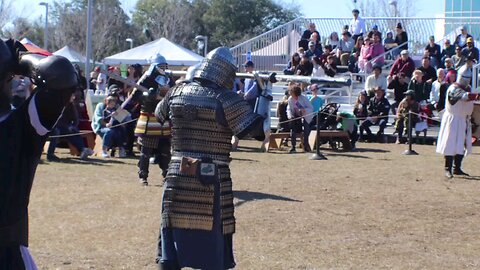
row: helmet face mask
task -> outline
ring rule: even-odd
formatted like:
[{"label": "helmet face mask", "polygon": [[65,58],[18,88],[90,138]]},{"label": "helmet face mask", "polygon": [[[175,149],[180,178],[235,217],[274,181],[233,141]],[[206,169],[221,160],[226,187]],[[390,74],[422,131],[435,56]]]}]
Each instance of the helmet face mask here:
[{"label": "helmet face mask", "polygon": [[203,60],[198,67],[193,73],[193,78],[202,79],[210,81],[224,88],[228,89],[232,89],[233,87],[235,77],[235,73],[237,69],[234,63],[234,59],[231,53],[229,48],[225,47],[219,47],[210,52]]}]

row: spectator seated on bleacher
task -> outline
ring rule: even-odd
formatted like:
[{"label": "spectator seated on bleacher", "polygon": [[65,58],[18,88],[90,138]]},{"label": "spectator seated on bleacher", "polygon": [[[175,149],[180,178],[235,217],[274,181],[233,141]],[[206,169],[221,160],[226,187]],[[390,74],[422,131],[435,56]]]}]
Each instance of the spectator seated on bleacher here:
[{"label": "spectator seated on bleacher", "polygon": [[445,70],[441,68],[440,67],[437,71],[437,80],[432,83],[429,100],[431,105],[431,110],[436,109],[434,110],[440,111],[439,112],[445,108],[445,104],[446,92],[448,86],[445,82],[445,76],[446,78]]},{"label": "spectator seated on bleacher", "polygon": [[444,60],[444,64],[445,72],[447,72],[451,70],[452,70],[456,71],[455,70],[452,58],[445,58]]},{"label": "spectator seated on bleacher", "polygon": [[301,58],[299,53],[297,52],[295,52],[292,56],[290,61],[288,62],[287,66],[284,70],[284,74],[287,75],[292,75],[296,74],[296,72],[300,63]]},{"label": "spectator seated on bleacher", "polygon": [[336,49],[339,44],[339,37],[337,32],[332,32],[328,38],[327,39],[325,43],[325,45],[331,45],[332,47],[332,49]]},{"label": "spectator seated on bleacher", "polygon": [[455,55],[452,56],[452,59],[455,70],[457,70],[457,71],[464,65],[466,61],[466,57],[462,54],[462,48],[457,46],[455,49]]},{"label": "spectator seated on bleacher", "polygon": [[359,37],[355,43],[355,44],[350,55],[348,63],[348,68],[350,72],[355,73],[359,71],[357,63],[359,59],[362,47],[364,42],[364,38],[363,37]]},{"label": "spectator seated on bleacher", "polygon": [[389,74],[389,77],[394,77],[392,76],[397,75],[401,72],[402,72],[408,77],[408,81],[412,76],[413,72],[415,69],[415,64],[413,60],[409,56],[409,54],[407,50],[402,50],[400,54],[401,55],[393,64]]},{"label": "spectator seated on bleacher", "polygon": [[292,146],[290,153],[296,152],[296,137],[297,133],[301,133],[303,129],[303,146],[305,152],[310,152],[311,150],[308,140],[310,132],[310,124],[313,118],[313,107],[310,102],[306,97],[302,95],[302,89],[298,86],[294,86],[291,90],[289,100],[288,98],[287,112],[287,116],[289,120],[296,119],[289,122],[291,130],[290,134]]},{"label": "spectator seated on bleacher", "polygon": [[398,113],[396,111],[400,102],[402,101],[404,97],[404,93],[406,92],[408,88],[408,84],[407,79],[404,73],[402,72],[397,75],[392,76],[394,77],[389,77],[388,81],[389,81],[387,88],[389,89],[393,89],[394,93],[394,102],[391,107],[392,109],[392,113],[394,114]]},{"label": "spectator seated on bleacher", "polygon": [[[455,46],[451,45],[451,43],[449,39],[446,39],[444,43],[444,47],[441,53],[441,62],[445,62],[447,58],[451,58],[454,54],[455,56]],[[444,65],[443,67],[445,67]]]},{"label": "spectator seated on bleacher", "polygon": [[474,41],[472,37],[470,37],[467,39],[466,48],[465,46],[462,50],[462,55],[466,57],[467,58],[470,56],[472,56],[474,60],[478,63],[479,59],[479,50],[475,47],[474,46]]},{"label": "spectator seated on bleacher", "polygon": [[415,98],[417,102],[419,102],[423,100],[428,100],[430,93],[431,86],[425,82],[423,80],[423,72],[418,69],[414,71],[412,80],[410,82],[408,86],[408,90],[413,90],[415,94]]},{"label": "spectator seated on bleacher", "polygon": [[327,62],[321,66],[323,69],[326,75],[330,77],[334,77],[337,73],[336,60],[335,56],[331,55],[330,54],[327,58]]},{"label": "spectator seated on bleacher", "polygon": [[319,57],[322,55],[322,51],[316,47],[314,42],[312,41],[310,41],[308,45],[308,50],[305,51],[305,54],[308,58]]},{"label": "spectator seated on bleacher", "polygon": [[374,125],[378,125],[379,129],[377,133],[377,141],[383,142],[384,129],[385,129],[388,122],[388,117],[390,109],[390,105],[388,101],[385,97],[385,90],[378,87],[375,91],[375,95],[369,102],[368,109],[368,116],[365,121],[364,120],[360,126],[360,140],[365,140],[363,133],[365,130],[367,134],[367,140],[370,142],[374,140],[370,127]]},{"label": "spectator seated on bleacher", "polygon": [[[387,51],[391,51],[393,47],[397,46],[393,37],[393,33],[390,29],[389,31],[387,31],[386,37],[383,42],[385,49],[386,53]],[[391,52],[390,53],[386,55],[386,59],[392,60],[394,58]]]},{"label": "spectator seated on bleacher", "polygon": [[[72,101],[65,107],[64,111],[58,121],[56,126],[51,134],[53,136],[50,141],[47,153],[47,161],[57,161],[61,160],[55,155],[55,150],[59,140],[59,138],[54,136],[62,135],[77,134],[79,133],[78,125],[79,123],[79,117],[78,112],[74,103],[75,102],[72,97]],[[66,140],[76,148],[80,154],[80,159],[85,159],[89,156],[93,155],[93,150],[85,146],[83,139],[80,135],[76,135],[72,136],[67,136],[63,138]]]},{"label": "spectator seated on bleacher", "polygon": [[354,115],[357,119],[357,124],[359,124],[365,120],[365,119],[368,115],[368,111],[369,99],[367,95],[366,91],[361,91],[358,96],[356,101],[354,105],[353,113]]},{"label": "spectator seated on bleacher", "polygon": [[316,27],[315,23],[309,23],[309,28],[304,31],[299,42],[298,46],[304,48],[304,50],[307,50],[308,48],[308,44],[309,40],[313,33],[316,33],[319,37],[319,34],[317,30],[316,31]]},{"label": "spectator seated on bleacher", "polygon": [[313,57],[312,62],[313,65],[312,74],[311,76],[314,77],[321,77],[325,75],[324,69],[322,67],[320,58],[316,57]]},{"label": "spectator seated on bleacher", "polygon": [[351,37],[351,36],[350,32],[346,31],[345,30],[342,34],[342,39],[340,40],[336,49],[336,56],[339,61],[340,65],[345,66],[349,65],[348,64],[349,59],[355,44],[355,42]]},{"label": "spectator seated on bleacher", "polygon": [[301,59],[300,63],[296,71],[296,75],[305,76],[311,76],[311,75],[313,71],[313,65],[310,61],[308,56],[304,55],[303,55]]},{"label": "spectator seated on bleacher", "polygon": [[288,122],[284,122],[288,120],[287,112],[288,100],[290,96],[289,91],[290,90],[286,90],[282,99],[278,102],[277,106],[276,115],[279,119],[278,120],[279,122],[277,128],[277,132],[289,132],[290,130],[290,125]]},{"label": "spectator seated on bleacher", "polygon": [[432,83],[437,79],[436,70],[430,63],[430,58],[427,56],[423,56],[421,66],[416,69],[420,70],[423,74],[422,80],[426,83],[431,86]]},{"label": "spectator seated on bleacher", "polygon": [[434,36],[430,36],[429,38],[429,42],[425,48],[424,53],[426,55],[430,58],[430,62],[433,67],[437,68],[441,66],[441,50],[440,45],[436,44]]},{"label": "spectator seated on bleacher", "polygon": [[461,34],[459,34],[456,38],[454,42],[454,45],[459,47],[462,49],[466,47],[466,45],[468,38],[473,38],[468,32],[467,26],[465,24],[461,29]]},{"label": "spectator seated on bleacher", "polygon": [[109,157],[107,151],[115,147],[119,147],[120,151],[119,152],[119,157],[125,157],[126,155],[124,147],[125,141],[126,140],[124,126],[115,126],[121,123],[115,119],[116,112],[119,107],[118,102],[117,96],[112,94],[108,96],[103,103],[97,104],[92,122],[92,127],[94,132],[102,138],[102,157],[106,158]]},{"label": "spectator seated on bleacher", "polygon": [[373,74],[369,75],[366,79],[365,84],[365,90],[366,90],[369,97],[373,97],[375,94],[375,90],[378,86],[379,87],[383,89],[387,89],[387,79],[382,73],[382,69],[380,65],[375,65],[373,68]]},{"label": "spectator seated on bleacher", "polygon": [[[415,99],[415,93],[413,90],[409,90],[404,93],[405,97],[399,104],[397,111],[397,117],[395,125],[397,136],[396,144],[400,144],[405,142],[403,136],[404,134],[408,134],[409,121],[408,116],[409,112],[418,113],[419,111],[419,103]],[[412,114],[411,118],[412,120],[412,127],[414,127],[416,122],[417,115]]]},{"label": "spectator seated on bleacher", "polygon": [[371,53],[371,39],[367,38],[365,38],[364,43],[362,46],[358,60],[358,62],[357,64],[359,72],[366,72],[365,69],[365,67],[367,63],[370,59],[369,60],[369,56]]}]

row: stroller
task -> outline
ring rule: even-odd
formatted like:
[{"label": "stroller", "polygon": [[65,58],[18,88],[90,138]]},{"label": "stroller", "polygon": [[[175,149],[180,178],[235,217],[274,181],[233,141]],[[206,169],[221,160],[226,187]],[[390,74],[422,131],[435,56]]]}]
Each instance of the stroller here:
[{"label": "stroller", "polygon": [[[336,103],[329,103],[320,110],[320,115],[319,122],[320,130],[338,130],[339,119],[336,117],[340,107],[340,104]],[[333,150],[337,151],[341,149],[347,151],[351,149],[351,146],[345,145],[345,138],[331,137],[320,138],[320,145],[324,144],[328,144]],[[316,129],[316,117],[312,124],[312,130]]]}]

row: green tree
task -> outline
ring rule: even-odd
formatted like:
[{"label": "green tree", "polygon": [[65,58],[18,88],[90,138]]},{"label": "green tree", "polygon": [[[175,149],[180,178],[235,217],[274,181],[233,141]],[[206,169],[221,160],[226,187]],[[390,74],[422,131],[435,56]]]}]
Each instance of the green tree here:
[{"label": "green tree", "polygon": [[[94,1],[94,5],[92,15],[92,49],[94,59],[99,60],[112,54],[117,53],[127,48],[126,38],[133,38],[134,29],[129,22],[129,18],[125,13],[118,0],[102,0],[100,1]],[[67,3],[55,2],[53,7],[52,16],[52,22],[55,33],[54,45],[56,49],[68,45],[81,52],[85,52],[86,43],[87,5],[87,0],[73,0]]]},{"label": "green tree", "polygon": [[294,19],[300,16],[300,12],[298,12],[298,8],[292,7],[284,7],[275,1],[269,0],[212,0],[210,7],[203,16],[203,20],[206,31],[211,36],[210,40],[212,44],[216,46],[221,45],[231,46],[244,40],[255,36],[265,32],[279,25]]}]

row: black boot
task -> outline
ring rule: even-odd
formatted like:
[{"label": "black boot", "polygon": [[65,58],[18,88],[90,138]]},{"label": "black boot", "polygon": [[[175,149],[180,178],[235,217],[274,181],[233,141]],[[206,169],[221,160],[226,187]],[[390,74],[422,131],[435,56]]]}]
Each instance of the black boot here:
[{"label": "black boot", "polygon": [[464,156],[462,155],[456,155],[455,158],[455,163],[454,170],[453,174],[458,175],[468,176],[470,175],[466,173],[461,170],[461,166],[462,162]]},{"label": "black boot", "polygon": [[453,178],[452,172],[453,162],[453,156],[445,156],[445,174],[446,178],[450,179]]}]

